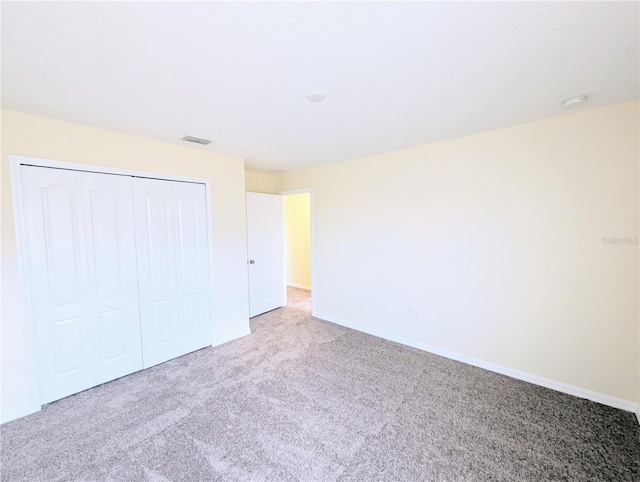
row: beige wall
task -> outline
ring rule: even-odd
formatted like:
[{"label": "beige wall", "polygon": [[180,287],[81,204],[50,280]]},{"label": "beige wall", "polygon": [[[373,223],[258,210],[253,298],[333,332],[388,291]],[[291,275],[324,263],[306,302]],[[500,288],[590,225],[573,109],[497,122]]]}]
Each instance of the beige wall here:
[{"label": "beige wall", "polygon": [[311,248],[310,197],[310,193],[290,195],[284,196],[285,238],[287,277],[287,285],[307,289],[311,289]]},{"label": "beige wall", "polygon": [[272,173],[262,172],[249,170],[245,170],[245,190],[248,192],[254,192],[272,194],[277,194],[277,176]]},{"label": "beige wall", "polygon": [[[635,101],[556,117],[491,132],[279,175],[279,190],[314,188],[314,308],[317,316],[349,323],[375,332],[557,381],[633,403],[639,401],[639,254],[637,245],[603,245],[603,237],[637,237],[639,229],[638,185],[639,103]],[[419,315],[407,316],[407,307]]]},{"label": "beige wall", "polygon": [[223,342],[249,333],[246,258],[246,231],[244,177],[244,164],[242,159],[113,132],[11,111],[2,110],[2,157],[1,161],[2,187],[1,226],[2,258],[1,279],[2,283],[1,362],[2,421],[29,412],[29,394],[19,291],[15,230],[9,173],[9,155],[16,155],[204,178],[210,179],[212,194],[213,249],[213,323],[214,343]]}]

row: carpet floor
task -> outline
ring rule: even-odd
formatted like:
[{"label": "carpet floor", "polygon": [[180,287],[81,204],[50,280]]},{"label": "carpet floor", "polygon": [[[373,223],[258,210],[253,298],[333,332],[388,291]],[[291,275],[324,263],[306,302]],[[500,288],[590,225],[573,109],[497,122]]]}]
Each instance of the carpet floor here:
[{"label": "carpet floor", "polygon": [[251,319],[252,334],[218,347],[204,349],[50,404],[37,413],[1,426],[1,481],[105,480],[142,481],[460,481],[640,481],[640,428],[633,414],[587,401],[384,340],[310,317],[308,291],[289,289],[289,306]]}]

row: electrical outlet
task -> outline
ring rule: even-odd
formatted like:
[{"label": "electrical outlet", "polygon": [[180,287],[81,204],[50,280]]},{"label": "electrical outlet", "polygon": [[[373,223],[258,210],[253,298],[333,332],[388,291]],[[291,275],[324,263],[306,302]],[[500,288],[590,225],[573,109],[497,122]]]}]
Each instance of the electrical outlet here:
[{"label": "electrical outlet", "polygon": [[407,317],[410,318],[416,319],[420,319],[420,313],[418,309],[411,307],[407,307],[405,311]]},{"label": "electrical outlet", "polygon": [[420,312],[416,309],[409,305],[405,311],[406,315],[407,313],[407,318],[413,318],[417,320],[420,319]]}]

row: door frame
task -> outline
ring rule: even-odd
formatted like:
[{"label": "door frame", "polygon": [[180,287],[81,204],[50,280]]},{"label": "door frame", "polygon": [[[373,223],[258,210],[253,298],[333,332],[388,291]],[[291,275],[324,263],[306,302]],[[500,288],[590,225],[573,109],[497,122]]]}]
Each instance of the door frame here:
[{"label": "door frame", "polygon": [[37,364],[34,321],[30,303],[31,293],[27,256],[25,216],[23,202],[21,166],[26,165],[30,166],[117,175],[204,184],[206,195],[206,209],[208,244],[209,272],[210,315],[212,332],[212,346],[218,345],[215,338],[215,322],[213,302],[213,228],[211,208],[211,183],[210,179],[113,167],[94,164],[87,164],[15,155],[9,155],[10,176],[16,236],[16,246],[20,296],[21,323],[29,398],[29,411],[24,413],[17,413],[11,414],[10,420],[39,411],[42,405],[40,397]]},{"label": "door frame", "polygon": [[[287,190],[279,192],[278,194],[283,197],[283,206],[284,208],[284,196],[309,193],[310,209],[310,236],[311,280],[311,312],[313,317],[315,310],[315,301],[314,290],[316,285],[315,280],[315,248],[314,225],[314,201],[313,188],[301,188],[299,189]],[[283,208],[284,215],[285,216],[283,224],[283,236],[285,235],[286,219],[286,210]],[[284,259],[285,285],[285,291],[286,289],[286,255]]]}]

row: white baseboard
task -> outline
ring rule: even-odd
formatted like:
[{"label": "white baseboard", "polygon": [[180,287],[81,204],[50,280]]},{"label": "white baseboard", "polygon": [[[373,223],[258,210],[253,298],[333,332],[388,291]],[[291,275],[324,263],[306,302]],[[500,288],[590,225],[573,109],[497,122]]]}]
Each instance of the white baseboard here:
[{"label": "white baseboard", "polygon": [[311,286],[296,283],[288,282],[287,281],[287,286],[306,290],[310,291],[311,290]]},{"label": "white baseboard", "polygon": [[24,408],[12,411],[8,413],[3,413],[0,423],[3,424],[31,414],[36,412],[40,410],[40,406],[35,410],[28,406],[24,407]]},{"label": "white baseboard", "polygon": [[640,402],[638,405],[637,403],[637,408],[635,413],[636,415],[637,420],[640,426]]},{"label": "white baseboard", "polygon": [[554,380],[485,361],[401,337],[396,336],[360,325],[348,322],[322,313],[314,312],[314,317],[388,340],[471,365],[544,387],[616,408],[635,413],[640,423],[640,405],[636,403]]},{"label": "white baseboard", "polygon": [[214,334],[212,345],[213,347],[218,346],[231,341],[251,334],[250,328],[247,322],[247,327],[242,327],[242,329],[221,333]]}]

